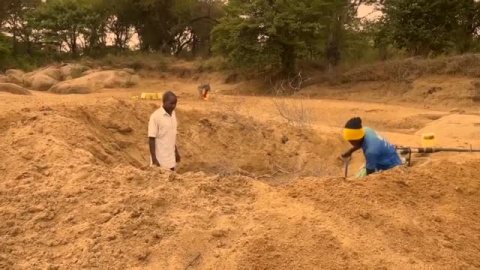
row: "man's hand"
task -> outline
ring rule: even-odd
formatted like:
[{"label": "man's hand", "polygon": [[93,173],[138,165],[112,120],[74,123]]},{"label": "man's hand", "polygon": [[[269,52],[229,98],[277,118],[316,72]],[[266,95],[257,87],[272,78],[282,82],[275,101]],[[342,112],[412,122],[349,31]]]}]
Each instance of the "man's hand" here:
[{"label": "man's hand", "polygon": [[352,152],[350,151],[345,152],[343,155],[342,153],[342,158],[345,159],[351,158]]},{"label": "man's hand", "polygon": [[177,150],[175,154],[176,162],[179,163],[181,162],[181,158]]},{"label": "man's hand", "polygon": [[351,158],[352,154],[361,148],[362,147],[354,147],[352,148],[343,154],[342,153],[342,158],[344,159]]},{"label": "man's hand", "polygon": [[180,163],[181,162],[181,158],[178,151],[177,147],[175,145],[175,153],[176,163]]}]

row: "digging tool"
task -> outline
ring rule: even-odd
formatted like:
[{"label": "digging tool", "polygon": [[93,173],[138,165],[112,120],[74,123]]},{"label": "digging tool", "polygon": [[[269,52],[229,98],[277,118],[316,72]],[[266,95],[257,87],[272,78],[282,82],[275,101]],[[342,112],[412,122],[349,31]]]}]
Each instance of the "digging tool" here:
[{"label": "digging tool", "polygon": [[348,172],[349,164],[351,160],[351,157],[345,157],[343,158],[342,159],[342,160],[344,164],[345,178],[349,177],[348,176]]},{"label": "digging tool", "polygon": [[442,152],[446,152],[467,153],[480,153],[480,149],[473,149],[470,145],[470,149],[460,148],[424,148],[408,147],[396,146],[397,152],[398,150],[400,154],[404,155],[408,155],[408,161],[407,163],[409,167],[411,164],[411,157],[412,153],[417,153],[428,154]]}]

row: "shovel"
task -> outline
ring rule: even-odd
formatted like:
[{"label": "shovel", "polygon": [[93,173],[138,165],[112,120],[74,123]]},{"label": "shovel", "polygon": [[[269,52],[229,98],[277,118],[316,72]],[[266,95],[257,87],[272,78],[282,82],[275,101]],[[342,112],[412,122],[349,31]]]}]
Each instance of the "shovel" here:
[{"label": "shovel", "polygon": [[348,176],[348,171],[350,160],[351,162],[351,157],[344,157],[346,158],[342,158],[342,159],[344,166],[344,170],[345,174],[344,176],[346,180]]}]

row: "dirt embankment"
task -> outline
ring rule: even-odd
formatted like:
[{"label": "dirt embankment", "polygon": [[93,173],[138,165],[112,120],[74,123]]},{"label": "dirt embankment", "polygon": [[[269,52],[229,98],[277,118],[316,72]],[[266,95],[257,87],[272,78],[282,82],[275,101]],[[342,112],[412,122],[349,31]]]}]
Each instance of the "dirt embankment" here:
[{"label": "dirt embankment", "polygon": [[[0,267],[8,269],[128,268],[167,269],[366,269],[377,268],[418,269],[443,267],[473,269],[479,267],[480,189],[478,160],[470,156],[466,162],[433,162],[429,168],[398,169],[372,177],[364,181],[327,177],[318,178],[318,164],[325,164],[324,175],[338,175],[341,167],[332,152],[341,142],[334,139],[325,141],[313,133],[292,131],[286,127],[270,125],[237,115],[206,115],[200,111],[178,111],[182,126],[179,144],[186,161],[181,168],[184,172],[172,179],[167,172],[147,167],[145,128],[149,114],[156,108],[152,105],[109,99],[86,106],[70,106],[58,105],[34,107],[2,114],[0,132],[5,139],[1,141],[0,192]],[[257,181],[254,176],[275,175],[301,169],[308,176],[280,186],[275,180]],[[204,170],[211,173],[194,172]]]},{"label": "dirt embankment", "polygon": [[[107,99],[88,106],[44,105],[8,112],[1,115],[0,133],[3,138],[0,149],[1,204],[0,215],[2,220],[1,233],[0,265],[7,268],[14,267],[37,268],[67,266],[124,268],[148,263],[151,252],[165,239],[176,233],[196,210],[208,201],[213,200],[214,204],[205,205],[207,213],[217,210],[229,213],[238,207],[235,201],[250,200],[251,194],[244,197],[242,189],[250,186],[249,180],[235,175],[246,175],[252,177],[271,177],[287,173],[322,175],[337,173],[340,168],[336,157],[322,158],[336,144],[340,144],[341,140],[324,141],[312,132],[297,132],[284,128],[272,128],[238,115],[217,114],[208,116],[199,111],[179,111],[180,131],[179,146],[185,162],[180,166],[180,172],[188,172],[170,183],[168,174],[148,167],[148,155],[146,129],[149,115],[157,108],[155,104],[128,102],[115,99]],[[335,166],[319,168],[318,163],[332,162]],[[225,195],[220,200],[214,196],[219,192]],[[225,175],[222,180],[213,174]],[[208,176],[199,171],[212,173]],[[173,210],[170,214],[166,214],[167,209]]]},{"label": "dirt embankment", "polygon": [[[359,101],[406,105],[410,107],[421,107],[429,109],[448,110],[461,108],[468,112],[476,111],[480,100],[480,82],[478,78],[480,71],[480,54],[466,55],[433,59],[410,58],[410,59],[380,62],[368,65],[362,65],[346,69],[340,67],[337,73],[330,75],[323,70],[306,66],[300,66],[302,83],[302,90],[295,95],[303,98],[316,98]],[[196,83],[211,83],[214,90],[224,94],[237,95],[270,95],[280,93],[282,83],[274,84],[269,76],[231,71],[217,72],[210,72],[197,67],[192,63],[174,63],[162,77]],[[300,77],[293,78],[298,81]],[[288,84],[288,80],[283,85]]]},{"label": "dirt embankment", "polygon": [[[9,99],[0,113],[0,206],[0,269],[75,269],[79,268],[128,269],[421,269],[431,268],[470,269],[480,268],[480,212],[479,158],[473,155],[436,156],[427,166],[397,169],[362,180],[342,180],[342,165],[336,156],[345,145],[337,131],[346,118],[361,113],[368,122],[390,130],[389,138],[419,141],[415,132],[438,130],[439,138],[449,143],[471,141],[477,138],[478,117],[426,111],[417,109],[402,113],[400,108],[363,103],[307,102],[303,105],[319,116],[316,130],[294,129],[285,124],[269,120],[271,115],[264,112],[275,110],[271,99],[249,98],[244,101],[258,109],[251,115],[221,109],[215,104],[187,101],[179,107],[179,146],[183,160],[175,179],[167,172],[149,167],[146,133],[148,118],[158,105],[151,103],[130,101],[130,92],[113,99],[94,94],[60,99],[53,95],[35,95],[27,101],[17,97]],[[397,129],[408,130],[408,134],[392,134]]]},{"label": "dirt embankment", "polygon": [[[121,163],[129,164],[138,168],[145,168],[149,163],[146,129],[150,114],[157,109],[157,104],[109,99],[90,105],[69,106],[65,105],[43,106],[10,112],[2,117],[2,130],[7,138],[3,143],[7,147],[3,147],[5,161],[19,168],[9,168],[6,177],[17,177],[13,173],[27,169],[22,166],[36,160],[47,163],[71,162],[69,156],[79,152],[90,155],[95,164],[111,166]],[[335,172],[335,168],[328,170],[329,165],[337,163],[336,157],[327,154],[340,145],[345,145],[340,136],[327,139],[305,129],[293,129],[286,126],[276,128],[274,122],[270,125],[261,123],[238,114],[221,112],[210,113],[197,110],[180,111],[178,113],[180,125],[179,130],[179,145],[184,161],[180,166],[180,171],[201,171],[215,173],[250,173],[254,175],[302,172],[308,174],[328,175]],[[319,167],[322,162],[325,166],[323,173]]]}]

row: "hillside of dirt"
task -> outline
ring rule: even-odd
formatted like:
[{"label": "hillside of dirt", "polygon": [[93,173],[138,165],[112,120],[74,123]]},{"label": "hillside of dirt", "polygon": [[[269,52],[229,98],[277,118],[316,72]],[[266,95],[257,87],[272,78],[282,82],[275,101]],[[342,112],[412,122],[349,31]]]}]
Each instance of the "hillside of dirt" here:
[{"label": "hillside of dirt", "polygon": [[[426,156],[414,156],[414,166],[399,168],[363,179],[352,177],[364,161],[361,152],[355,155],[347,179],[343,178],[344,168],[338,156],[349,147],[341,138],[342,125],[352,116],[361,116],[365,124],[376,129],[391,142],[398,145],[421,146],[420,133],[436,132],[438,145],[443,147],[480,148],[480,117],[472,105],[465,111],[446,108],[425,109],[422,102],[412,98],[412,106],[405,106],[394,96],[389,104],[382,104],[382,99],[370,101],[367,94],[340,100],[306,98],[299,95],[293,98],[277,98],[266,96],[231,95],[254,83],[246,80],[226,84],[219,74],[199,74],[197,78],[159,75],[142,78],[136,87],[103,89],[87,95],[65,95],[36,91],[26,97],[0,92],[0,255],[0,269],[340,269],[480,269],[480,155],[472,153],[442,153]],[[178,94],[179,150],[183,158],[176,174],[148,166],[148,147],[146,133],[148,118],[160,105],[160,101],[134,100],[143,92],[160,92],[170,88]],[[196,86],[206,81],[212,82],[212,96],[208,101],[198,100]],[[344,94],[337,90],[340,99]]]}]

